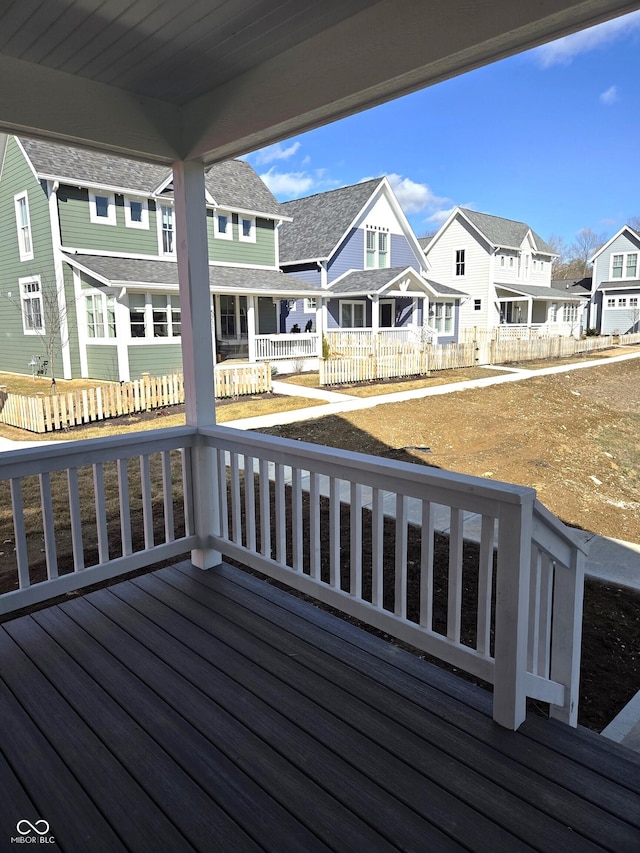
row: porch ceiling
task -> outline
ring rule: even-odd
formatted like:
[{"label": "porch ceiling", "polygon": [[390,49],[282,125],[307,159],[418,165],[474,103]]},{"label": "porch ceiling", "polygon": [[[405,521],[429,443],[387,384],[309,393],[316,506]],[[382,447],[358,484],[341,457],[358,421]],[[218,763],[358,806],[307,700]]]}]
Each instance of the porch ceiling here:
[{"label": "porch ceiling", "polygon": [[199,158],[208,163],[234,156],[640,7],[640,3],[621,0],[483,0],[471,6],[466,0],[321,0],[235,0],[213,4],[185,0],[145,3],[134,0],[9,0],[0,13],[0,129],[168,164],[177,159]]}]

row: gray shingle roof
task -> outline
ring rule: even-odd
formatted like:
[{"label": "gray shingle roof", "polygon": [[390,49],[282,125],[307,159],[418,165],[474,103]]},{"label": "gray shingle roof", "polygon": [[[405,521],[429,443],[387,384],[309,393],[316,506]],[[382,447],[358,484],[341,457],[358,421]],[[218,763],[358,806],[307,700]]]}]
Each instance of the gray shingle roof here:
[{"label": "gray shingle roof", "polygon": [[[437,295],[450,295],[456,297],[467,295],[459,291],[435,283],[420,276],[412,267],[397,267],[395,268],[387,268],[349,271],[329,286],[328,292],[333,295],[361,295],[379,293],[392,281],[403,274],[412,275],[422,283],[426,289],[430,290]],[[416,291],[406,294],[409,296]]]},{"label": "gray shingle roof", "polygon": [[75,183],[87,183],[133,190],[142,194],[151,194],[170,174],[170,170],[163,166],[132,160],[122,157],[73,148],[36,140],[21,138],[20,140],[37,173]]},{"label": "gray shingle roof", "polygon": [[539,252],[545,254],[555,254],[549,245],[525,223],[502,218],[493,215],[481,213],[468,209],[460,208],[464,215],[482,232],[492,245],[499,247],[516,249],[520,247],[527,233],[531,231]]},{"label": "gray shingle roof", "polygon": [[283,224],[280,235],[280,263],[292,263],[297,261],[328,258],[382,180],[380,178],[283,203],[282,207],[287,215],[293,218],[292,222]]},{"label": "gray shingle roof", "polygon": [[230,160],[210,166],[205,175],[205,185],[217,204],[222,207],[236,208],[268,214],[277,217],[287,215],[283,206],[275,198],[264,182],[260,178],[249,163],[239,160]]},{"label": "gray shingle roof", "polygon": [[597,289],[601,290],[622,289],[640,289],[640,279],[636,279],[634,280],[626,280],[604,281],[599,284]]},{"label": "gray shingle roof", "polygon": [[[78,149],[30,139],[21,138],[20,140],[38,175],[54,177],[66,182],[82,185],[86,183],[129,190],[145,195],[150,195],[166,180],[171,177],[171,170],[163,166],[132,160],[122,157]],[[248,210],[274,217],[285,215],[281,206],[251,166],[243,161],[231,160],[210,166],[205,175],[205,186],[218,205],[233,209]]]},{"label": "gray shingle roof", "polygon": [[[117,286],[130,285],[159,285],[178,289],[178,270],[176,261],[134,259],[89,255],[64,256],[71,265],[79,265]],[[276,270],[219,266],[210,266],[209,271],[210,286],[216,291],[247,293],[265,293],[271,295],[307,294],[311,293],[315,295],[319,290],[293,277]]]},{"label": "gray shingle roof", "polygon": [[588,295],[591,293],[592,287],[592,277],[585,277],[580,279],[552,279],[551,286],[558,290],[562,290],[577,294]]},{"label": "gray shingle roof", "polygon": [[496,283],[496,288],[520,294],[529,295],[537,299],[576,300],[580,299],[589,294],[580,294],[563,289],[559,289],[540,285],[532,285]]}]

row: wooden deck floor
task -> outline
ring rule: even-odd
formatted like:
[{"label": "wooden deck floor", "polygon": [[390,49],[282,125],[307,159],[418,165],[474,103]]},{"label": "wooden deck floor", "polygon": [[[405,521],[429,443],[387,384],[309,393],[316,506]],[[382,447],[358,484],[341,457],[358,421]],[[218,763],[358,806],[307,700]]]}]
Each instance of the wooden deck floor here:
[{"label": "wooden deck floor", "polygon": [[177,851],[312,850],[373,851],[395,849],[422,851],[471,850],[511,853],[523,849],[558,851],[607,849],[618,852],[640,850],[640,757],[602,737],[531,717],[517,734],[502,730],[491,721],[489,694],[252,577],[227,566],[205,573],[183,563],[5,623],[0,629],[0,850],[12,849],[18,821],[47,820],[59,851]]}]

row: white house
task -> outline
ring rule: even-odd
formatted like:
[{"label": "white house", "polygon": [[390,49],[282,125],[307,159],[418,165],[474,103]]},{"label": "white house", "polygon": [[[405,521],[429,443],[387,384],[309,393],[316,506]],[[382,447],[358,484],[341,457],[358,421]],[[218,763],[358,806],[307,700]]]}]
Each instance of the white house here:
[{"label": "white house", "polygon": [[525,223],[457,207],[433,238],[423,243],[425,255],[429,264],[429,277],[440,284],[464,291],[469,297],[462,300],[460,315],[461,329],[477,328],[490,331],[499,326],[509,325],[512,332],[529,334],[533,330],[545,334],[579,334],[582,328],[582,309],[585,299],[577,294],[554,288],[551,284],[551,265],[555,254],[550,246]]}]

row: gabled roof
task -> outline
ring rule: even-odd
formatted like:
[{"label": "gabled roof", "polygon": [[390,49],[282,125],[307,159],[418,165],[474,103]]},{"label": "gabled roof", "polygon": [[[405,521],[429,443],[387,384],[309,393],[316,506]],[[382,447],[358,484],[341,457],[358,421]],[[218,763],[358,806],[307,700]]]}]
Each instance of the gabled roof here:
[{"label": "gabled roof", "polygon": [[[103,187],[110,190],[152,195],[171,182],[172,174],[166,167],[115,156],[20,137],[20,142],[39,177],[53,179],[79,186]],[[210,166],[205,175],[205,187],[217,205],[232,209],[249,211],[279,218],[284,215],[281,206],[248,162],[231,160]]]},{"label": "gabled roof", "polygon": [[280,263],[285,264],[314,260],[328,259],[383,179],[379,178],[286,202],[281,205],[284,212],[294,220],[282,226],[280,234]]},{"label": "gabled roof", "polygon": [[[360,270],[349,270],[333,282],[324,293],[335,295],[365,296],[371,294],[381,294],[395,284],[411,278],[418,289],[434,295],[447,295],[457,298],[467,295],[459,291],[439,285],[425,278],[411,267],[397,267]],[[416,288],[407,291],[408,298],[417,293]]]},{"label": "gabled roof", "polygon": [[[64,255],[64,259],[72,266],[86,272],[95,277],[97,281],[119,288],[123,286],[178,289],[178,267],[176,262],[171,260],[148,260],[92,255]],[[320,290],[302,282],[277,270],[211,265],[209,269],[209,284],[214,292],[254,293],[277,296],[310,295],[315,296],[320,294]]]},{"label": "gabled roof", "polygon": [[617,279],[614,281],[603,281],[598,285],[597,290],[607,291],[612,290],[640,290],[640,279],[624,279],[626,280]]},{"label": "gabled roof", "polygon": [[563,291],[580,295],[590,295],[592,288],[592,277],[585,277],[580,279],[553,279],[551,283],[552,288]]},{"label": "gabled roof", "polygon": [[457,206],[435,236],[422,246],[426,254],[447,230],[450,224],[457,216],[461,216],[474,229],[482,236],[487,243],[495,249],[501,248],[519,250],[527,235],[530,235],[536,252],[544,255],[557,256],[552,248],[535,232],[525,223],[475,211]]},{"label": "gabled roof", "polygon": [[533,239],[536,251],[543,254],[555,255],[553,249],[535,232],[524,222],[511,220],[459,207],[460,212],[481,232],[494,247],[513,249],[519,249],[529,232]]},{"label": "gabled roof", "polygon": [[590,260],[591,264],[616,240],[624,233],[626,232],[628,237],[636,246],[640,246],[640,233],[628,225],[625,225],[617,231],[606,243],[597,250]]}]

